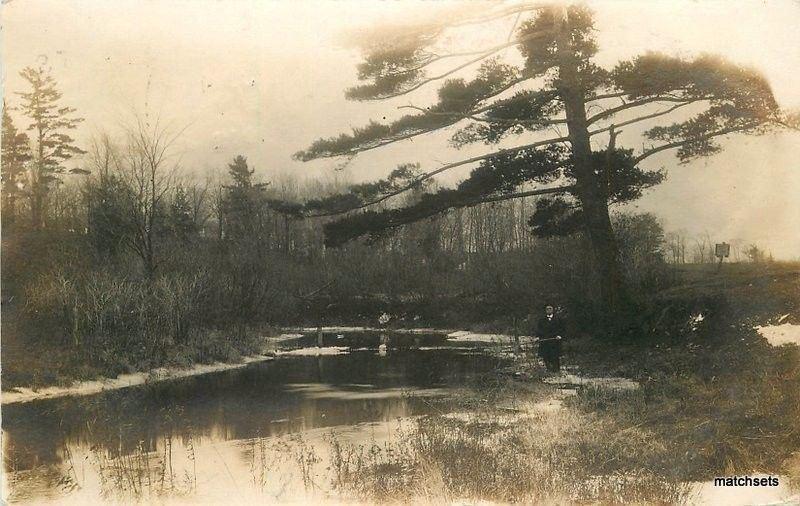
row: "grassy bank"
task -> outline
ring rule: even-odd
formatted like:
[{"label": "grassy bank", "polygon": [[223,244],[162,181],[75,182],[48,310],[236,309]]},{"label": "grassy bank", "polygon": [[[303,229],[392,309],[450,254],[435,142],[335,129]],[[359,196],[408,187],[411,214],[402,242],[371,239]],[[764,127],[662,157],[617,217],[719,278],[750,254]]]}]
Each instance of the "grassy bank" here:
[{"label": "grassy bank", "polygon": [[46,329],[20,331],[15,321],[10,321],[5,312],[2,334],[2,390],[7,391],[19,387],[26,387],[35,389],[50,386],[67,386],[77,381],[117,377],[121,374],[149,371],[156,368],[167,367],[185,368],[195,364],[208,364],[218,362],[236,363],[244,357],[261,351],[261,330],[248,330],[246,334],[234,337],[234,330],[197,329],[185,342],[165,347],[166,352],[148,355],[143,349],[115,353],[112,349],[94,356],[79,348],[59,346],[54,332],[45,336]]},{"label": "grassy bank", "polygon": [[504,376],[464,402],[465,417],[434,416],[420,420],[388,446],[370,448],[345,447],[333,440],[337,462],[334,483],[350,496],[373,501],[449,501],[464,499],[512,502],[555,503],[676,504],[692,500],[688,483],[724,476],[762,473],[782,476],[800,486],[800,349],[794,345],[772,347],[752,327],[778,320],[800,323],[800,276],[794,266],[769,269],[731,269],[720,274],[698,270],[684,271],[685,283],[654,298],[652,305],[664,307],[651,322],[658,324],[637,341],[609,343],[578,336],[566,345],[567,363],[578,366],[584,375],[621,376],[636,379],[641,387],[633,391],[591,387],[578,388],[576,395],[541,404],[540,366],[521,359],[514,368],[525,381]]}]

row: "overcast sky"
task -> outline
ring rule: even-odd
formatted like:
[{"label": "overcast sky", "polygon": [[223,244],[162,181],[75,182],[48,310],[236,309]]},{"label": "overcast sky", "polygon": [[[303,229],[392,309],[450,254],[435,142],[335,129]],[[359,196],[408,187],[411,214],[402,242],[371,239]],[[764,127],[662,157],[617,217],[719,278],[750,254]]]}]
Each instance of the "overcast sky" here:
[{"label": "overcast sky", "polygon": [[[332,136],[373,119],[397,118],[399,104],[425,105],[432,99],[435,87],[391,102],[365,103],[345,101],[342,90],[354,84],[358,51],[341,43],[343,33],[380,23],[424,18],[443,6],[436,2],[319,1],[15,0],[3,4],[3,60],[4,94],[13,104],[16,98],[10,93],[24,88],[17,72],[45,54],[64,95],[63,102],[76,108],[86,120],[77,136],[84,143],[97,132],[109,130],[136,111],[150,111],[185,131],[179,146],[184,166],[193,172],[221,171],[233,156],[243,153],[267,180],[284,171],[311,178],[350,177],[353,181],[381,178],[399,162],[420,162],[425,170],[487,150],[481,145],[458,151],[446,148],[447,134],[398,144],[389,149],[370,152],[352,161],[344,174],[333,171],[338,161],[325,160],[304,164],[292,160],[290,155],[319,137]],[[755,241],[782,258],[800,258],[800,133],[784,133],[761,138],[733,137],[725,141],[723,154],[679,166],[671,152],[648,158],[647,168],[667,168],[670,178],[639,201],[636,207],[660,215],[668,229],[684,229],[691,234],[709,233],[713,239]],[[740,64],[756,68],[768,78],[782,107],[800,109],[800,2],[793,0],[745,1],[619,1],[588,2],[595,11],[600,63],[607,66],[652,49],[685,57],[704,52],[720,54]],[[628,129],[619,140],[630,147],[642,147],[636,130]],[[449,175],[445,182],[464,175],[463,171]]]}]

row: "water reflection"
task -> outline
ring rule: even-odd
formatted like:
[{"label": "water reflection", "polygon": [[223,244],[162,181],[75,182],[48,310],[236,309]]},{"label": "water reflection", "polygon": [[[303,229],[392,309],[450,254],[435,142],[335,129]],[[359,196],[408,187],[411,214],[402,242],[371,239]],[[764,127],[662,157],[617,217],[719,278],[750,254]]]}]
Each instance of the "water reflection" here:
[{"label": "water reflection", "polygon": [[[189,492],[194,488],[186,485],[196,479],[197,453],[205,453],[204,465],[217,458],[218,443],[231,442],[223,450],[230,453],[223,461],[229,468],[231,458],[253,470],[251,482],[259,483],[256,461],[262,458],[262,474],[267,453],[275,453],[276,437],[300,433],[311,434],[317,429],[387,421],[446,408],[446,396],[455,387],[465,387],[482,373],[498,366],[497,358],[454,350],[418,351],[392,351],[386,358],[371,350],[343,355],[308,357],[287,357],[234,370],[108,392],[94,396],[56,399],[7,406],[3,410],[3,426],[6,442],[4,465],[12,474],[13,500],[71,493],[76,483],[85,488],[78,469],[85,473],[88,465],[97,475],[98,495],[111,484],[139,495],[146,487],[167,486]],[[172,451],[179,450],[181,465],[174,466]],[[235,481],[236,472],[219,479]],[[181,467],[183,475],[175,476],[173,467]],[[270,451],[261,445],[270,438]]]}]

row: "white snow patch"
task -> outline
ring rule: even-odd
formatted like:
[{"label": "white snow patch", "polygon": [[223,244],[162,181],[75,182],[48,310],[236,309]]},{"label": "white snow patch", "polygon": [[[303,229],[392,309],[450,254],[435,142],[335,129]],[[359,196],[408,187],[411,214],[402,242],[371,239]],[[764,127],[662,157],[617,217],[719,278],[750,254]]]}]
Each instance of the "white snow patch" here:
[{"label": "white snow patch", "polygon": [[[446,329],[422,328],[413,328],[409,329],[397,328],[381,328],[365,326],[329,326],[321,328],[322,332],[327,333],[367,332],[381,332],[401,334],[446,334],[452,332],[452,330]],[[319,329],[315,327],[305,327],[298,330],[307,334],[317,332]]]},{"label": "white snow patch", "polygon": [[267,340],[271,342],[280,342],[300,338],[304,337],[304,334],[296,333],[285,333],[275,337],[268,337]]},{"label": "white snow patch", "polygon": [[458,331],[452,332],[448,334],[448,338],[456,338],[470,334],[470,331],[462,330]]},{"label": "white snow patch", "polygon": [[780,346],[788,344],[792,344],[800,345],[800,325],[787,323],[779,325],[756,326],[755,329],[773,346]]},{"label": "white snow patch", "polygon": [[543,382],[555,385],[567,385],[590,386],[600,388],[604,388],[620,390],[635,390],[639,388],[639,383],[630,379],[621,377],[583,377],[573,374],[565,374],[563,375],[543,378]]},{"label": "white snow patch", "polygon": [[199,364],[186,369],[168,368],[160,368],[154,369],[149,372],[141,372],[126,374],[122,374],[115,378],[78,382],[66,387],[56,386],[34,390],[29,388],[20,387],[0,394],[2,405],[18,403],[67,396],[83,396],[96,394],[109,390],[114,390],[141,385],[149,382],[170,380],[234,369],[243,367],[251,363],[272,360],[272,356],[257,355],[243,358],[240,363],[227,363]]},{"label": "white snow patch", "polygon": [[705,316],[701,313],[698,313],[691,316],[689,321],[689,325],[692,331],[696,331],[699,327],[701,323],[705,320]]},{"label": "white snow patch", "polygon": [[458,331],[447,334],[447,339],[451,341],[462,342],[480,342],[493,343],[508,342],[512,339],[510,335],[498,334],[475,333],[468,331]]},{"label": "white snow patch", "polygon": [[434,397],[445,396],[449,391],[443,388],[412,389],[399,387],[389,388],[378,388],[353,385],[336,385],[321,383],[293,383],[285,385],[288,391],[302,394],[305,398],[320,399],[363,400],[386,399],[402,398],[412,394],[416,397]]},{"label": "white snow patch", "polygon": [[467,423],[475,420],[477,415],[473,412],[452,412],[450,413],[446,413],[440,416],[446,419],[456,420]]},{"label": "white snow patch", "polygon": [[309,347],[292,350],[275,352],[277,356],[291,355],[292,356],[308,356],[331,355],[347,354],[351,350],[347,347]]},{"label": "white snow patch", "polygon": [[415,349],[422,351],[433,351],[440,350],[461,351],[471,351],[475,349],[474,347],[464,346],[422,346]]}]

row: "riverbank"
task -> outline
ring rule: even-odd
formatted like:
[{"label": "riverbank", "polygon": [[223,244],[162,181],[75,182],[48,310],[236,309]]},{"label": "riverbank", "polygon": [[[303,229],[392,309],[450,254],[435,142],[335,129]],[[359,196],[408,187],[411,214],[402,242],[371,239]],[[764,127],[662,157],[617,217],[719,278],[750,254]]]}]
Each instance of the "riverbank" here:
[{"label": "riverbank", "polygon": [[93,395],[110,390],[115,390],[147,384],[160,381],[166,381],[241,368],[253,363],[272,360],[274,356],[264,355],[244,356],[240,362],[230,363],[196,364],[188,368],[166,367],[157,368],[147,372],[138,372],[120,375],[114,378],[108,378],[86,381],[79,381],[67,386],[53,386],[36,389],[17,387],[9,391],[3,391],[0,397],[2,405],[28,402],[60,397]]},{"label": "riverbank", "polygon": [[[161,367],[150,370],[118,375],[112,378],[100,378],[95,380],[79,381],[67,385],[38,388],[16,387],[3,391],[0,401],[3,405],[69,396],[82,396],[162,381],[166,381],[241,368],[253,363],[271,360],[278,356],[315,356],[348,353],[349,347],[335,346],[300,348],[285,347],[286,342],[296,341],[319,330],[326,334],[345,332],[380,332],[386,329],[354,326],[334,326],[330,327],[298,329],[301,333],[289,333],[263,338],[262,353],[246,356],[235,362],[217,362],[209,364],[197,364],[187,367]],[[487,343],[499,345],[511,345],[513,337],[508,335],[479,333],[463,330],[452,331],[448,329],[421,328],[417,329],[395,329],[392,333],[414,335],[437,334],[446,335],[448,343]],[[544,383],[599,388],[609,387],[633,391],[639,387],[639,383],[625,377],[580,377],[573,374],[565,374],[560,376],[544,378]],[[776,325],[762,325],[753,328],[773,346],[800,345],[800,326],[782,322],[786,317],[779,317]],[[587,347],[573,342],[568,345],[568,351],[577,356],[574,350]],[[603,360],[595,356],[590,360],[583,359],[584,363],[591,361],[595,365]],[[530,374],[530,368],[515,370],[516,374]],[[420,350],[434,350],[439,348],[422,346]],[[606,368],[618,368],[619,364],[611,365]]]},{"label": "riverbank", "polygon": [[[340,354],[349,352],[349,348],[341,346],[309,347],[299,347],[295,345],[306,336],[310,336],[309,340],[316,340],[315,333],[318,328],[302,328],[292,334],[290,330],[277,336],[263,337],[259,338],[260,353],[245,356],[236,361],[202,364],[180,367],[161,367],[149,370],[122,374],[116,376],[75,382],[65,385],[54,385],[37,388],[16,386],[2,391],[0,403],[4,405],[70,396],[84,396],[162,381],[167,381],[236,369],[255,363],[271,360],[280,356],[316,356]],[[467,331],[455,331],[443,329],[421,328],[417,329],[397,329],[390,332],[400,335],[445,335],[448,341],[463,343],[510,343],[511,336],[496,334],[484,334]],[[331,326],[320,328],[324,334],[376,332],[386,332],[383,328]],[[436,349],[429,347],[422,347],[422,349]]]}]

